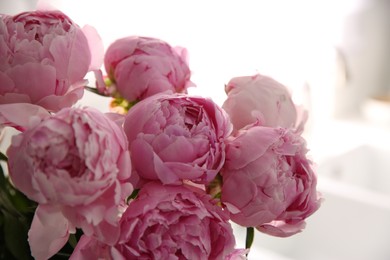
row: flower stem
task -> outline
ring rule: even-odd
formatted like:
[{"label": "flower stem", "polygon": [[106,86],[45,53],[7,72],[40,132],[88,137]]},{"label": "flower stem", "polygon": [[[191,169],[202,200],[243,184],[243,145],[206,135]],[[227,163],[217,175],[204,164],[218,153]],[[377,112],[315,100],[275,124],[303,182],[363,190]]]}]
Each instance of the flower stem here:
[{"label": "flower stem", "polygon": [[254,228],[252,227],[247,227],[246,232],[246,242],[245,247],[246,249],[250,249],[253,243],[254,239]]}]

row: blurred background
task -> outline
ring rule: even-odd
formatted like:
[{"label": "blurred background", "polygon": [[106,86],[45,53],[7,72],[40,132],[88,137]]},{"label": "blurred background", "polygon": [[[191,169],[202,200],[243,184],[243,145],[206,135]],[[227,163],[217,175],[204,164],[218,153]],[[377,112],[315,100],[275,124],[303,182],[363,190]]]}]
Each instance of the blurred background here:
[{"label": "blurred background", "polygon": [[[291,91],[295,102],[308,108],[309,116],[305,132],[311,157],[316,164],[319,181],[319,190],[323,193],[324,201],[321,209],[308,219],[306,230],[291,238],[275,238],[256,233],[255,244],[249,259],[390,259],[390,249],[387,244],[390,239],[390,75],[390,0],[322,0],[312,1],[306,0],[208,1],[204,0],[192,1],[180,0],[150,1],[116,0],[104,1],[82,0],[50,0],[50,5],[61,10],[81,26],[88,24],[95,27],[103,40],[106,49],[116,39],[132,35],[150,36],[162,39],[174,46],[181,46],[188,49],[192,80],[198,87],[190,89],[190,93],[210,97],[217,103],[221,105],[225,99],[224,86],[232,77],[259,73],[271,76],[286,85]],[[0,13],[14,14],[36,8],[37,0],[0,0]],[[108,110],[108,101],[87,92],[80,104],[91,105],[103,110]],[[235,227],[239,245],[243,246],[246,230]]]}]

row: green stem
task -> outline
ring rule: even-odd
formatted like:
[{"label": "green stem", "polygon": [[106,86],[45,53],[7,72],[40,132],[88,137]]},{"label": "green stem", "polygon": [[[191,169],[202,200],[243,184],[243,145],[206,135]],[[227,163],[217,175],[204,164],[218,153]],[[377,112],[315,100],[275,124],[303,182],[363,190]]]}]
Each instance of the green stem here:
[{"label": "green stem", "polygon": [[246,249],[250,249],[253,243],[254,239],[254,228],[252,227],[247,227],[246,232],[246,242],[245,247]]}]

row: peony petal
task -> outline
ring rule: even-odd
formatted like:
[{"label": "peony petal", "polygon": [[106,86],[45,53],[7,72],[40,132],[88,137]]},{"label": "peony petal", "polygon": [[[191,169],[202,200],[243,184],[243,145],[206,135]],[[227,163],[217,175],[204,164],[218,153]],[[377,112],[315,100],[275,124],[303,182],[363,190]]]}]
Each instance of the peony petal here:
[{"label": "peony petal", "polygon": [[104,49],[103,42],[100,36],[95,28],[91,26],[87,25],[85,25],[82,29],[82,31],[87,39],[89,47],[91,54],[91,62],[89,67],[89,71],[99,70],[101,67],[103,63],[104,55]]},{"label": "peony petal", "polygon": [[27,94],[31,99],[32,102],[35,103],[42,99],[42,98],[55,92],[56,84],[56,69],[53,67],[48,65],[44,65],[40,63],[33,63],[29,62],[22,65],[18,65],[14,67],[9,69],[7,72],[8,77],[12,79],[19,93]]},{"label": "peony petal", "polygon": [[258,126],[254,126],[246,130],[240,131],[239,136],[228,139],[227,152],[226,166],[232,169],[239,169],[262,156],[269,149],[271,145],[278,141],[281,135],[281,133],[276,128]]},{"label": "peony petal", "polygon": [[130,150],[132,162],[133,169],[144,178],[153,180],[157,179],[156,172],[154,166],[154,157],[155,155],[151,146],[145,141],[141,139],[137,139],[132,142]]},{"label": "peony petal", "polygon": [[12,93],[7,93],[2,96],[0,94],[0,104],[4,104],[19,103],[31,103],[31,100],[29,96],[24,94],[14,93],[10,92]]},{"label": "peony petal", "polygon": [[283,221],[273,221],[269,223],[261,225],[255,228],[261,232],[274,236],[279,237],[288,237],[296,234],[300,232],[305,228],[306,224],[304,220],[303,220],[296,223],[290,223],[290,224]]},{"label": "peony petal", "polygon": [[28,233],[28,238],[31,250],[32,256],[36,259],[48,259],[54,255],[65,245],[68,240],[70,233],[74,233],[75,229],[70,224],[58,208],[47,205],[39,205],[36,210],[30,229]]},{"label": "peony petal", "polygon": [[70,107],[83,97],[84,91],[84,85],[85,81],[81,81],[82,85],[75,86],[74,89],[67,93],[61,96],[53,95],[49,95],[41,99],[37,104],[43,107],[44,107],[50,111],[58,111],[62,109],[63,108]]},{"label": "peony petal", "polygon": [[267,76],[258,74],[253,76],[245,76],[232,78],[225,87],[225,91],[229,95],[222,106],[229,115],[236,131],[258,120],[262,126],[294,128],[297,122],[297,111],[287,87]]},{"label": "peony petal", "polygon": [[117,260],[124,260],[123,256],[117,251],[107,245],[96,240],[92,237],[89,237],[83,234],[80,239],[77,244],[77,245],[69,259],[72,260],[80,260],[101,259],[99,260],[105,259],[109,260],[113,259]]},{"label": "peony petal", "polygon": [[[71,38],[68,36],[58,36],[54,38],[50,47],[50,52],[53,57],[57,74],[57,78],[60,82],[65,81],[64,89],[57,90],[56,94],[61,95],[67,92],[70,85],[84,78],[84,77],[88,71],[89,64],[91,59],[88,45],[87,40],[81,30],[76,30],[75,35]],[[70,48],[68,47],[70,44]]]},{"label": "peony petal", "polygon": [[42,120],[50,116],[50,113],[46,110],[39,106],[27,103],[16,103],[12,104],[0,104],[0,125],[4,125],[11,126],[19,130],[24,130],[38,123]]},{"label": "peony petal", "polygon": [[14,89],[14,83],[12,79],[5,73],[1,71],[0,72],[0,95],[3,95],[8,92]]},{"label": "peony petal", "polygon": [[93,72],[95,77],[96,83],[95,81],[97,91],[102,94],[106,94],[107,89],[105,84],[103,75],[101,70],[94,70]]}]

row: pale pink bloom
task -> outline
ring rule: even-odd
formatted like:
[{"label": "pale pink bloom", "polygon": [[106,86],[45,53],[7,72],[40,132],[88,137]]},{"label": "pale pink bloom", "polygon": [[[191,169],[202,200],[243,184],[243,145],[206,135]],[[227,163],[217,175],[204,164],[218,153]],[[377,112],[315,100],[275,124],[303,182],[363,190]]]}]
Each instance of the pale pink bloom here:
[{"label": "pale pink bloom", "polygon": [[180,93],[187,93],[187,88],[193,84],[190,80],[191,73],[188,65],[186,49],[173,48],[166,42],[159,39],[147,37],[130,36],[123,38],[117,40],[110,45],[105,54],[104,63],[108,76],[117,92],[126,99],[131,102],[138,101],[155,94],[163,92]]},{"label": "pale pink bloom", "polygon": [[165,184],[179,184],[184,180],[205,184],[212,181],[223,165],[225,158],[225,140],[231,131],[231,124],[227,116],[222,109],[209,99],[178,94],[170,95],[155,95],[140,102],[131,108],[125,119],[124,129],[128,138],[134,176],[139,176],[142,181],[159,180]]},{"label": "pale pink bloom", "polygon": [[39,11],[24,12],[14,16],[2,15],[0,18],[0,104],[19,103],[33,103],[52,111],[57,111],[62,108],[71,106],[83,96],[83,87],[86,83],[84,77],[88,71],[100,69],[103,59],[103,46],[101,40],[93,27],[86,26],[82,29],[63,13],[59,11]]},{"label": "pale pink bloom", "polygon": [[[82,229],[85,234],[94,236],[98,239],[112,244],[118,239],[119,233],[118,227],[119,215],[125,200],[132,192],[132,185],[128,182],[131,172],[131,165],[126,138],[121,127],[100,112],[91,108],[65,108],[54,115],[45,119],[22,133],[13,137],[12,142],[7,152],[8,158],[9,174],[14,185],[31,199],[39,203],[29,235],[31,249],[34,256],[39,256],[42,250],[49,250],[55,233],[64,238],[72,229],[67,232],[67,227],[77,227]],[[60,219],[59,223],[65,223],[50,228],[49,219]],[[54,250],[47,253],[46,258],[57,252]],[[53,229],[57,228],[53,235]]]},{"label": "pale pink bloom", "polygon": [[232,136],[227,143],[226,163],[221,172],[223,181],[221,200],[230,212],[232,220],[237,224],[248,227],[257,227],[260,231],[277,236],[289,236],[301,231],[305,223],[305,219],[316,211],[320,205],[319,195],[316,190],[317,178],[312,168],[312,164],[306,157],[307,150],[305,140],[292,130],[281,128],[274,128],[258,126],[253,126],[248,129],[244,129],[238,132],[237,136]]},{"label": "pale pink bloom", "polygon": [[120,221],[121,233],[119,241],[113,247],[109,247],[89,238],[82,238],[80,244],[76,248],[71,259],[97,259],[98,254],[109,256],[105,259],[226,259],[234,251],[235,240],[227,215],[220,206],[215,205],[215,201],[203,191],[190,186],[176,186],[164,185],[154,182],[150,182],[143,187],[135,200],[130,203]]},{"label": "pale pink bloom", "polygon": [[232,78],[224,88],[228,96],[222,107],[229,115],[235,130],[241,129],[248,125],[258,122],[262,126],[291,128],[295,126],[297,122],[297,111],[290,94],[287,88],[280,83],[269,77],[258,74],[253,76],[245,76]]}]

